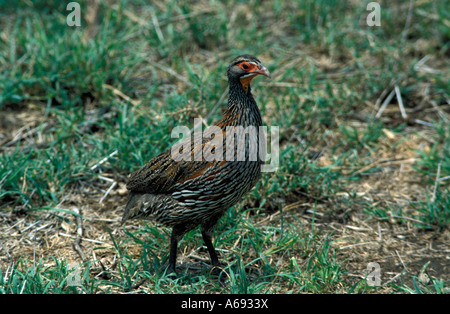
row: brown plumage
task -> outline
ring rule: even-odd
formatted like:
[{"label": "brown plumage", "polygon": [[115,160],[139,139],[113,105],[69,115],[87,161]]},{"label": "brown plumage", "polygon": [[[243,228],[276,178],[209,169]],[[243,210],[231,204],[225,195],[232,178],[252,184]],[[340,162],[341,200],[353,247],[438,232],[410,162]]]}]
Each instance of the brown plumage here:
[{"label": "brown plumage", "polygon": [[[259,145],[255,159],[250,153],[250,140],[239,141],[237,136],[227,137],[227,130],[235,130],[239,134],[239,127],[250,129],[254,127],[255,134],[259,139],[259,128],[262,124],[260,112],[251,93],[250,82],[257,74],[269,76],[269,72],[256,57],[249,55],[241,55],[233,60],[227,70],[229,89],[229,96],[227,109],[223,117],[215,125],[222,131],[223,145],[222,158],[208,159],[204,156],[199,162],[192,159],[175,161],[170,149],[153,158],[141,169],[131,174],[127,187],[130,192],[122,222],[132,218],[152,218],[166,226],[173,227],[169,260],[169,272],[175,272],[177,243],[185,233],[200,225],[203,239],[210,255],[213,266],[218,266],[219,262],[211,240],[214,226],[227,209],[235,204],[246,193],[251,190],[260,177],[262,160],[259,153]],[[191,150],[184,153],[186,157],[196,157],[199,151],[219,154],[211,139],[213,131],[207,129],[200,139],[194,137],[194,132],[183,144],[188,144]],[[245,151],[245,158],[240,158],[238,151]],[[225,145],[235,137],[234,145]]]}]

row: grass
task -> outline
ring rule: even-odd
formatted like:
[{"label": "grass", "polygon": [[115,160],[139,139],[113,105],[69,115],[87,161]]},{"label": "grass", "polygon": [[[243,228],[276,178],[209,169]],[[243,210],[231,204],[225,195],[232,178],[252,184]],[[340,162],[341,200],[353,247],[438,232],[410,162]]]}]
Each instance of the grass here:
[{"label": "grass", "polygon": [[[82,27],[67,27],[65,4],[60,1],[38,1],[0,2],[0,258],[0,293],[40,293],[449,293],[448,262],[450,155],[448,70],[449,62],[449,8],[447,1],[400,1],[394,4],[381,0],[381,27],[368,27],[365,22],[367,1],[352,3],[337,1],[231,1],[224,3],[206,0],[181,4],[176,1],[81,1]],[[171,130],[178,125],[192,126],[193,119],[202,116],[209,125],[220,118],[226,103],[226,68],[230,59],[242,53],[256,54],[272,73],[272,80],[256,79],[253,88],[266,125],[280,127],[280,166],[277,172],[265,174],[255,189],[220,220],[214,241],[224,268],[219,276],[210,272],[208,256],[198,229],[188,233],[179,244],[179,277],[173,281],[163,271],[168,259],[168,239],[170,231],[152,222],[133,222],[121,228],[119,221],[126,198],[126,176],[172,145]],[[366,284],[366,264],[379,261],[382,271],[382,285],[375,288]],[[85,260],[72,247],[78,238]],[[70,284],[76,271],[77,285]]]}]

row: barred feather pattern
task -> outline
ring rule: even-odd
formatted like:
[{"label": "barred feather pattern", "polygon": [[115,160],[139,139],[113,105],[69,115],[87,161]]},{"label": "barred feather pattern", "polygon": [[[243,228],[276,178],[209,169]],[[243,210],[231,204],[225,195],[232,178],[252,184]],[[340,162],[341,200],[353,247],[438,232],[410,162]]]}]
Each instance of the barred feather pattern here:
[{"label": "barred feather pattern", "polygon": [[[215,225],[224,212],[241,199],[243,195],[250,191],[259,179],[261,174],[262,157],[265,153],[260,154],[260,149],[265,148],[264,136],[259,137],[262,124],[261,115],[250,89],[249,80],[245,80],[245,86],[240,79],[242,70],[237,65],[244,60],[249,60],[263,69],[266,76],[268,72],[256,57],[244,55],[235,59],[228,68],[229,94],[227,109],[223,117],[215,124],[222,132],[222,159],[209,161],[204,159],[200,161],[186,160],[175,161],[172,157],[170,149],[153,158],[142,168],[131,174],[127,187],[130,193],[123,217],[122,222],[132,218],[154,219],[165,226],[173,227],[170,263],[174,269],[176,254],[176,244],[179,238],[186,232],[200,225],[213,262],[217,265],[217,258],[211,243],[210,236]],[[211,138],[215,138],[207,128],[200,140],[195,138],[195,132],[191,132],[191,137],[180,143],[181,148],[185,144],[189,144],[190,151],[182,152],[193,157],[199,150],[212,152],[216,149]],[[257,136],[247,136],[245,141],[238,141],[239,136],[231,135],[226,131],[237,127],[237,130],[247,129],[252,125]],[[258,140],[257,145],[256,159],[250,156],[252,141]],[[227,153],[227,148],[232,148],[234,158],[230,161],[230,152]],[[239,161],[239,154],[241,150],[245,151],[244,159]]]},{"label": "barred feather pattern", "polygon": [[[259,139],[259,128],[262,124],[261,116],[253,97],[247,95],[246,103],[233,101],[234,97],[230,96],[231,102],[225,115],[216,125],[223,130],[223,159],[218,161],[174,161],[169,149],[153,159],[141,169],[131,175],[127,187],[131,192],[123,220],[134,218],[153,218],[157,221],[167,226],[173,226],[182,222],[192,225],[192,228],[213,216],[221,214],[235,203],[254,186],[260,177],[261,159],[259,151],[260,147],[257,143],[256,161],[249,161],[250,153],[250,136],[247,136],[245,143],[245,161],[238,161],[239,143],[239,135],[233,135],[235,142],[233,156],[234,161],[227,161],[227,141],[231,140],[227,137],[226,126],[241,126],[245,129],[249,126],[255,126],[256,134],[256,139]],[[208,134],[204,133],[201,148],[194,146],[195,141],[191,139],[192,155],[197,148],[206,151],[210,143]]]}]

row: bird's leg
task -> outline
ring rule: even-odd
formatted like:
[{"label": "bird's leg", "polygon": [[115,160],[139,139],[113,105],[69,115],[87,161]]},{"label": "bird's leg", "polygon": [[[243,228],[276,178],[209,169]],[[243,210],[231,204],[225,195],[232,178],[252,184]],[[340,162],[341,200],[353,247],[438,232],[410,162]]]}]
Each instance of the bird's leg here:
[{"label": "bird's leg", "polygon": [[221,216],[219,215],[215,215],[207,221],[202,224],[201,227],[201,231],[204,242],[208,250],[211,260],[212,266],[215,267],[219,266],[219,261],[211,239],[213,234],[214,228],[217,223],[217,222]]},{"label": "bird's leg", "polygon": [[178,239],[175,234],[174,229],[172,232],[170,246],[169,265],[168,264],[167,272],[168,274],[172,273],[176,273],[175,269],[177,252],[177,247]]},{"label": "bird's leg", "polygon": [[219,266],[219,263],[217,255],[215,250],[213,246],[211,238],[212,238],[212,230],[203,230],[203,227],[202,229],[202,236],[208,250],[211,260],[211,262],[213,267]]},{"label": "bird's leg", "polygon": [[173,228],[171,236],[170,247],[169,264],[167,270],[167,274],[174,273],[176,274],[176,269],[177,249],[178,241],[179,241],[186,231],[184,230],[186,229],[179,225],[177,225],[173,227]]}]

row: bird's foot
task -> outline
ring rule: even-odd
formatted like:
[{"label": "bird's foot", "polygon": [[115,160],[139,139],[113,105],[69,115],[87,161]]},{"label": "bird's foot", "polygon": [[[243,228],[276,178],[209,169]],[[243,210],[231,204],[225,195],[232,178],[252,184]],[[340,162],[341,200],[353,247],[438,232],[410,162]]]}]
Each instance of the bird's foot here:
[{"label": "bird's foot", "polygon": [[175,269],[176,268],[170,265],[166,268],[165,274],[167,277],[173,280],[177,279],[178,277],[178,275]]}]

